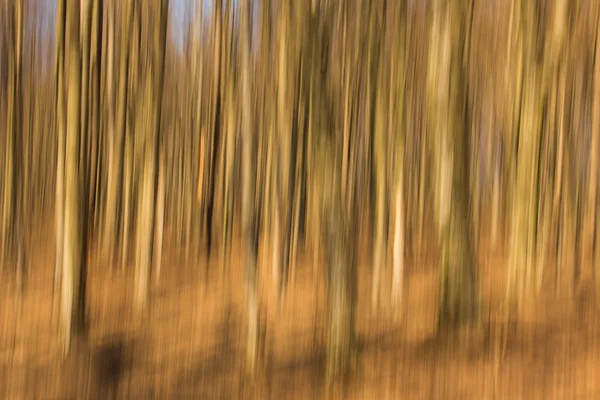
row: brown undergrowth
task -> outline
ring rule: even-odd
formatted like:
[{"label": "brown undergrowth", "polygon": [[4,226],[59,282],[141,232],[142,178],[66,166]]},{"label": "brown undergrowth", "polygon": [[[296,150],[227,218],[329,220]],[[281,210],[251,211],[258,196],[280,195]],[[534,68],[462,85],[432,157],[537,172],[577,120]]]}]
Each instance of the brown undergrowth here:
[{"label": "brown undergrowth", "polygon": [[52,243],[42,235],[36,239],[36,251],[30,256],[24,295],[18,298],[11,268],[5,269],[0,284],[0,399],[46,398],[50,399],[107,398],[305,399],[314,398],[375,399],[502,399],[599,398],[600,384],[596,379],[600,357],[598,319],[592,295],[586,291],[578,292],[572,302],[552,292],[539,297],[527,312],[507,320],[504,305],[506,271],[497,253],[481,263],[479,320],[472,328],[437,332],[437,274],[433,261],[410,263],[404,305],[392,307],[384,302],[374,315],[370,306],[370,270],[367,257],[361,257],[359,271],[358,340],[355,366],[345,381],[331,391],[325,390],[324,317],[325,308],[324,273],[316,277],[308,260],[302,255],[296,267],[295,281],[280,306],[270,289],[269,262],[265,261],[266,248],[261,249],[260,280],[265,328],[262,367],[255,381],[243,378],[244,312],[242,260],[236,246],[230,269],[222,276],[217,259],[207,266],[204,260],[186,266],[174,245],[167,248],[160,282],[153,287],[150,313],[146,321],[135,321],[131,303],[132,273],[91,265],[88,314],[90,328],[87,343],[79,345],[65,361],[60,358],[57,333],[51,313]]}]

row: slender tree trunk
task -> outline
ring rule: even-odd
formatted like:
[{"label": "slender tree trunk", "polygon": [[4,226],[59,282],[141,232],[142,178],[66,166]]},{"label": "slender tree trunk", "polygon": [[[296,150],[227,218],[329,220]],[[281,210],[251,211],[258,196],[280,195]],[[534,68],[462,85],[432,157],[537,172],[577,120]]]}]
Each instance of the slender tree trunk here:
[{"label": "slender tree trunk", "polygon": [[22,73],[21,67],[22,63],[22,26],[23,18],[22,1],[8,2],[9,28],[8,77],[8,90],[6,136],[5,144],[4,179],[2,234],[2,241],[0,245],[0,272],[5,261],[12,260],[15,246],[20,239],[19,234],[14,231],[21,228],[17,225],[23,221],[18,221],[20,205],[18,205],[20,188],[26,182],[19,182],[19,177],[21,160],[22,116],[22,85],[21,81]]},{"label": "slender tree trunk", "polygon": [[565,111],[566,83],[566,74],[559,74],[557,78],[556,117],[556,130],[557,142],[556,169],[552,208],[552,219],[556,235],[556,283],[558,288],[563,273],[560,253],[560,249],[563,235],[562,232],[561,214],[562,204],[564,201],[564,188],[565,150],[566,146],[565,141]]},{"label": "slender tree trunk", "polygon": [[441,183],[449,186],[446,190],[449,197],[449,211],[440,213],[442,244],[440,306],[439,322],[441,326],[472,321],[475,316],[476,282],[475,271],[476,263],[474,255],[472,226],[470,213],[469,166],[469,133],[465,122],[467,85],[465,68],[461,66],[463,62],[463,44],[465,43],[464,18],[465,11],[460,3],[445,4],[439,0],[434,7],[434,15],[431,27],[428,87],[431,123],[437,134],[441,136],[439,154],[442,158],[441,167],[450,172],[450,180]]},{"label": "slender tree trunk", "polygon": [[395,31],[398,37],[393,43],[392,53],[394,58],[390,86],[395,88],[394,93],[396,99],[395,107],[390,111],[396,114],[396,128],[391,133],[395,138],[394,157],[394,192],[394,224],[392,270],[392,298],[398,302],[402,301],[404,284],[405,220],[404,186],[405,130],[405,107],[406,103],[405,99],[406,43],[406,11],[404,3],[391,8],[395,11],[391,14],[400,22]]},{"label": "slender tree trunk", "polygon": [[62,300],[61,315],[64,349],[65,353],[69,351],[73,337],[81,337],[85,332],[85,296],[87,242],[85,220],[85,207],[87,198],[84,192],[84,183],[85,177],[82,173],[80,159],[80,145],[85,135],[80,128],[80,118],[81,102],[86,102],[81,97],[80,3],[72,3],[66,10],[66,18],[65,25],[66,37],[65,41],[66,45],[65,54],[67,71],[67,114],[65,158],[65,181],[69,183],[66,187],[65,196],[64,234],[62,285]]},{"label": "slender tree trunk", "polygon": [[166,180],[165,150],[164,145],[159,151],[158,179],[156,201],[156,224],[154,242],[154,256],[155,281],[158,284],[160,277],[163,250],[163,246],[165,211],[165,178]]},{"label": "slender tree trunk", "polygon": [[[121,182],[123,171],[124,143],[125,138],[128,76],[130,46],[129,45],[131,30],[127,29],[130,25],[132,4],[131,0],[126,0],[122,7],[121,34],[119,49],[118,80],[116,106],[109,105],[110,109],[108,125],[109,149],[108,181],[107,190],[107,206],[105,218],[104,237],[104,259],[110,263],[114,262],[115,243],[118,239],[118,210]],[[106,82],[109,88],[108,92],[112,94],[113,82]],[[111,63],[108,68],[115,68]],[[116,115],[113,113],[116,107]]]},{"label": "slender tree trunk", "polygon": [[228,88],[225,101],[228,106],[226,107],[227,121],[224,133],[224,147],[225,153],[223,158],[224,164],[224,181],[223,212],[223,232],[221,253],[223,266],[227,266],[229,262],[233,232],[234,194],[234,171],[236,136],[237,108],[235,102],[233,82],[227,82]]},{"label": "slender tree trunk", "polygon": [[249,8],[247,2],[241,2],[240,32],[241,48],[241,87],[242,147],[243,151],[242,158],[242,216],[246,257],[246,287],[248,322],[248,327],[246,357],[247,369],[250,374],[255,374],[258,359],[259,331],[259,303],[257,289],[257,271],[258,235],[256,222],[255,203],[256,164],[255,155],[256,142],[254,136],[251,104],[250,81],[250,49]]},{"label": "slender tree trunk", "polygon": [[[292,205],[289,216],[291,234],[288,243],[288,262],[290,265],[290,281],[292,285],[294,284],[297,256],[297,249],[299,236],[301,203],[301,198],[303,189],[302,168],[304,153],[304,143],[305,113],[304,100],[302,95],[303,91],[303,69],[300,65],[299,80],[297,87],[297,99],[296,106],[297,110],[296,135],[295,145],[293,147],[295,153],[293,169],[291,172],[293,175],[291,186],[293,190],[291,195]],[[297,33],[297,37],[301,37],[302,33],[301,31]]]},{"label": "slender tree trunk", "polygon": [[[396,169],[395,198],[394,200],[395,206],[394,243],[393,244],[393,265],[392,288],[392,294],[396,301],[401,301],[403,296],[404,260],[404,250],[405,246],[404,231],[405,218],[404,215],[404,192],[403,188],[404,182],[403,176],[404,172],[402,167],[403,159],[399,157],[397,171]],[[403,155],[402,152],[398,152],[399,156]]]},{"label": "slender tree trunk", "polygon": [[500,210],[500,166],[498,161],[494,161],[493,167],[492,199],[491,214],[491,229],[490,227],[492,247],[495,250],[498,244],[497,242],[499,226]]},{"label": "slender tree trunk", "polygon": [[[318,191],[314,189],[315,183],[311,182],[312,191],[311,192],[310,201],[311,231],[313,238],[312,244],[313,256],[313,273],[316,277],[318,273],[318,267],[320,262],[321,244],[322,235],[321,234],[321,212],[319,209],[320,204],[318,197]],[[308,160],[308,174],[314,182],[317,170],[315,160],[315,140],[316,134],[315,130],[317,117],[316,116],[318,112],[315,107],[315,94],[317,91],[315,88],[315,75],[311,69],[310,75],[309,104],[308,150],[309,149],[307,156]],[[313,43],[313,51],[312,55],[316,58],[314,49],[315,45]]]},{"label": "slender tree trunk", "polygon": [[355,331],[356,263],[350,253],[352,249],[350,226],[343,210],[340,171],[335,167],[338,163],[329,159],[340,155],[341,151],[336,152],[329,139],[320,140],[321,144],[318,157],[320,180],[321,205],[323,226],[327,249],[327,268],[328,272],[327,289],[327,327],[327,379],[330,381],[345,373],[350,363],[355,336]]},{"label": "slender tree trunk", "polygon": [[[379,51],[377,75],[377,83],[375,119],[374,142],[375,198],[375,238],[373,254],[372,306],[377,307],[379,302],[380,292],[380,283],[383,267],[386,263],[387,246],[386,239],[386,229],[387,209],[386,205],[387,163],[387,131],[386,127],[388,108],[388,93],[387,93],[389,82],[386,78],[388,78],[389,68],[385,67],[387,60],[385,56],[386,50],[383,44],[380,44]],[[383,43],[383,39],[379,40]]]},{"label": "slender tree trunk", "polygon": [[202,196],[202,174],[204,167],[203,156],[204,158],[204,137],[203,128],[204,124],[203,103],[204,94],[203,91],[205,87],[204,79],[204,27],[203,0],[198,0],[197,5],[197,20],[195,24],[196,30],[195,41],[195,56],[192,63],[196,85],[193,97],[195,110],[193,132],[191,133],[195,136],[196,150],[194,160],[195,162],[193,172],[197,174],[197,179],[195,180],[197,201],[193,203],[194,227],[194,231],[196,234],[196,251],[194,257],[196,259],[197,253],[201,248],[198,242],[201,237],[201,216],[202,211],[199,206]]},{"label": "slender tree trunk", "polygon": [[206,148],[208,157],[205,159],[206,165],[205,173],[207,178],[206,182],[204,214],[206,241],[206,256],[208,261],[212,249],[213,223],[213,219],[215,196],[215,180],[217,161],[217,152],[221,133],[222,99],[221,83],[222,75],[222,39],[224,30],[221,22],[222,16],[222,2],[217,0],[213,13],[214,28],[213,81],[212,101],[211,130],[209,134]]},{"label": "slender tree trunk", "polygon": [[57,0],[56,35],[56,53],[55,57],[56,79],[56,104],[55,117],[57,144],[55,203],[55,238],[56,242],[55,255],[53,299],[54,304],[53,311],[58,312],[60,305],[58,301],[60,297],[59,291],[61,286],[63,262],[64,220],[65,182],[65,141],[66,137],[65,128],[65,121],[66,117],[64,96],[65,94],[64,86],[65,70],[64,66],[65,56],[65,21],[66,9],[65,0]]},{"label": "slender tree trunk", "polygon": [[[145,77],[145,85],[141,88],[143,102],[142,115],[146,120],[146,142],[144,146],[141,185],[142,190],[139,199],[138,231],[137,239],[136,276],[135,306],[138,312],[142,313],[146,311],[149,298],[150,268],[152,263],[152,256],[156,211],[155,207],[157,188],[157,174],[159,158],[159,135],[161,123],[162,99],[168,14],[169,0],[161,0],[153,14],[152,29],[149,33],[152,39],[151,46],[148,50],[151,56],[151,66]],[[149,114],[144,114],[144,110]],[[145,14],[149,18],[149,14]]]},{"label": "slender tree trunk", "polygon": [[534,263],[536,256],[536,221],[538,198],[537,184],[539,177],[538,164],[541,132],[542,128],[542,116],[544,96],[544,86],[543,71],[540,67],[537,58],[538,36],[537,3],[526,3],[516,2],[515,9],[520,17],[518,21],[519,31],[521,35],[520,48],[523,65],[521,74],[522,78],[522,91],[520,101],[519,132],[518,146],[515,161],[515,203],[513,204],[508,288],[510,301],[516,301],[516,305],[521,305],[526,291],[530,292],[536,287],[533,283]]},{"label": "slender tree trunk", "polygon": [[595,214],[594,223],[595,232],[593,246],[593,261],[596,280],[596,288],[600,291],[600,212],[598,212],[598,189],[597,185],[600,174],[598,170],[600,153],[600,12],[599,10],[597,19],[594,67],[592,79],[593,83],[592,114],[592,133],[590,174],[589,178],[590,184],[588,202],[588,211],[593,207]]},{"label": "slender tree trunk", "polygon": [[287,284],[288,274],[288,258],[292,196],[293,190],[290,190],[291,181],[292,149],[292,109],[290,77],[294,77],[289,48],[291,41],[289,36],[291,31],[290,2],[286,0],[279,4],[278,17],[279,15],[278,30],[277,51],[276,55],[277,59],[277,118],[278,131],[277,138],[278,146],[275,177],[275,200],[273,205],[276,209],[274,215],[273,258],[273,264],[275,275],[279,277],[277,290],[281,293]]},{"label": "slender tree trunk", "polygon": [[133,160],[134,156],[132,132],[133,128],[129,126],[126,133],[124,155],[124,175],[123,184],[122,215],[121,238],[121,259],[120,261],[121,269],[125,268],[129,262],[129,257],[130,235],[131,229],[130,225],[132,220],[131,213],[131,208],[133,189],[132,191],[133,171]]},{"label": "slender tree trunk", "polygon": [[[130,248],[132,241],[130,236],[135,225],[136,209],[135,205],[138,197],[137,183],[138,151],[139,144],[138,133],[137,120],[141,113],[141,103],[138,94],[141,86],[139,57],[141,52],[141,43],[142,31],[140,9],[137,4],[131,3],[129,13],[131,20],[131,38],[126,51],[129,57],[127,71],[124,79],[127,79],[127,88],[124,99],[125,111],[118,119],[122,126],[124,134],[123,165],[123,176],[121,206],[121,231],[120,266],[123,270],[130,261]],[[143,136],[144,131],[139,133],[139,136]]]},{"label": "slender tree trunk", "polygon": [[90,32],[90,50],[89,73],[90,101],[88,105],[89,113],[91,124],[88,143],[88,161],[87,168],[89,172],[87,176],[89,181],[88,200],[87,208],[90,221],[88,224],[90,228],[90,233],[96,234],[97,230],[97,220],[99,207],[96,206],[95,201],[98,183],[97,176],[97,171],[99,164],[99,151],[100,133],[102,128],[100,119],[101,109],[101,96],[100,92],[101,84],[100,71],[102,51],[102,18],[103,0],[93,0],[91,12]]},{"label": "slender tree trunk", "polygon": [[[23,290],[24,268],[24,229],[23,225],[26,220],[26,212],[24,192],[28,181],[24,179],[26,157],[23,136],[23,90],[22,76],[23,42],[23,3],[17,0],[13,6],[13,42],[14,48],[9,69],[11,84],[9,96],[9,118],[11,122],[8,130],[12,138],[12,153],[8,158],[9,163],[12,162],[11,171],[12,188],[10,214],[12,234],[9,241],[17,252],[17,263],[16,267],[17,277],[17,290],[20,295]],[[31,132],[31,122],[28,130]]]},{"label": "slender tree trunk", "polygon": [[420,139],[420,149],[418,183],[418,193],[416,197],[418,198],[417,219],[417,232],[416,234],[417,238],[416,249],[417,254],[421,255],[423,250],[424,224],[425,220],[425,203],[426,191],[427,169],[427,138],[425,137]]}]

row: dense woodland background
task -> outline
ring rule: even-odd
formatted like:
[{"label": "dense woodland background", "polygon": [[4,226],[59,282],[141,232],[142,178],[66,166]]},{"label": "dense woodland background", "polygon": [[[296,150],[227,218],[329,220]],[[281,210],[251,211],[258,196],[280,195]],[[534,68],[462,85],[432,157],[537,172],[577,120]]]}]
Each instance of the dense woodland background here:
[{"label": "dense woodland background", "polygon": [[[597,395],[594,360],[600,358],[596,308],[600,301],[600,220],[598,191],[600,140],[600,2],[581,0],[344,0],[120,0],[0,0],[0,150],[3,157],[0,200],[1,354],[0,397],[145,396],[239,397],[250,393],[276,398],[306,392],[277,376],[294,347],[312,360],[285,373],[317,391],[310,396],[440,398],[443,394],[478,398]],[[196,376],[191,367],[171,368],[150,357],[207,357],[200,337],[223,336],[216,315],[239,328],[232,343],[212,350],[229,362],[208,361]],[[537,368],[525,365],[524,350],[550,357],[533,363],[553,370],[535,383],[514,384],[514,376],[539,376]],[[403,364],[429,382],[411,389]],[[410,341],[406,334],[417,320],[429,326]],[[295,341],[298,331],[315,336],[308,348]],[[397,382],[386,386],[367,374],[372,362],[382,382]],[[170,380],[170,374],[192,374],[186,382]]]}]

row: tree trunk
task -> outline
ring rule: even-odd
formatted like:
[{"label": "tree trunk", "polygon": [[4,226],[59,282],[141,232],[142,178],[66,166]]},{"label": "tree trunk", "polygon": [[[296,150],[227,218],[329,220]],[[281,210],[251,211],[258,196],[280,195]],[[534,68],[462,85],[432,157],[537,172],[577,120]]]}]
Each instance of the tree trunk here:
[{"label": "tree trunk", "polygon": [[590,173],[589,179],[590,183],[588,202],[588,207],[594,209],[595,215],[594,221],[595,235],[593,246],[593,262],[596,281],[596,288],[600,291],[600,214],[598,211],[598,189],[597,185],[600,173],[598,170],[600,153],[600,11],[598,11],[598,18],[596,30],[595,56],[594,63],[594,67],[592,79],[593,83],[592,114],[592,135]]},{"label": "tree trunk", "polygon": [[237,111],[236,102],[234,94],[233,81],[225,83],[228,87],[225,101],[227,105],[225,112],[227,116],[227,124],[224,128],[224,147],[225,153],[223,158],[224,164],[224,170],[223,217],[223,229],[221,254],[223,266],[228,266],[230,256],[233,231],[234,197],[234,168],[235,156]]},{"label": "tree trunk", "polygon": [[166,172],[165,151],[164,146],[159,151],[158,179],[156,201],[156,224],[154,242],[154,253],[155,283],[158,285],[160,277],[163,249],[165,202],[165,186]]},{"label": "tree trunk", "polygon": [[[129,59],[130,48],[129,43],[131,32],[130,27],[132,0],[127,0],[122,4],[121,35],[119,47],[118,82],[115,105],[109,104],[110,109],[108,125],[109,155],[107,194],[107,206],[105,218],[103,258],[107,263],[114,263],[115,243],[118,239],[118,210],[121,182],[123,171],[124,145],[126,126],[126,114]],[[112,97],[114,82],[107,82],[110,101],[115,101]],[[107,68],[114,68],[113,62]],[[113,112],[116,107],[116,116]]]},{"label": "tree trunk", "polygon": [[145,82],[141,88],[142,108],[138,110],[145,123],[145,140],[143,154],[141,185],[137,231],[136,284],[134,303],[137,311],[141,314],[146,312],[149,298],[150,270],[151,266],[156,213],[155,206],[156,199],[159,139],[163,85],[164,79],[164,67],[168,14],[168,0],[161,0],[153,14],[145,13],[146,10],[139,10],[149,19],[151,14],[154,21],[142,21],[142,23],[151,23],[152,29],[149,33],[152,39],[148,51],[151,56],[151,65],[144,78]]},{"label": "tree trunk", "polygon": [[250,86],[250,49],[249,8],[247,2],[241,2],[240,30],[241,50],[241,85],[242,147],[243,151],[242,160],[242,218],[246,256],[246,286],[248,321],[247,345],[246,352],[247,371],[251,375],[255,373],[257,364],[259,337],[259,303],[257,289],[257,267],[258,237],[255,208],[256,160],[255,142],[253,127]]},{"label": "tree trunk", "polygon": [[80,130],[80,117],[81,103],[86,101],[81,96],[80,3],[73,3],[66,10],[66,19],[65,23],[66,37],[65,41],[66,45],[65,54],[67,71],[67,116],[65,158],[65,182],[69,183],[66,187],[65,195],[64,234],[61,319],[65,353],[69,351],[73,337],[81,337],[85,332],[86,263],[87,249],[87,240],[85,218],[87,199],[84,189],[85,176],[82,170],[80,147],[86,134]]},{"label": "tree trunk", "polygon": [[387,49],[381,44],[379,50],[377,74],[377,83],[375,119],[375,128],[373,133],[374,141],[375,201],[375,217],[374,221],[375,229],[373,256],[372,306],[377,307],[379,302],[380,290],[380,282],[383,267],[386,263],[387,246],[386,239],[386,227],[387,213],[386,194],[387,178],[386,174],[387,164],[387,131],[386,126],[388,110],[388,89],[389,81],[387,81],[389,69],[385,67],[387,60],[385,56]]},{"label": "tree trunk", "polygon": [[404,192],[403,188],[404,182],[403,175],[404,173],[402,165],[403,161],[403,153],[398,151],[398,166],[396,172],[397,176],[395,186],[395,217],[394,232],[393,255],[392,288],[392,295],[396,301],[401,301],[403,296],[404,260],[404,250],[405,246],[404,231]]},{"label": "tree trunk", "polygon": [[[336,163],[328,159],[336,156],[335,147],[326,144],[321,146],[319,157],[319,173],[323,176],[320,180],[321,205],[323,226],[327,249],[327,268],[328,272],[327,289],[327,379],[330,381],[344,374],[349,366],[355,337],[356,265],[356,259],[348,252],[352,252],[351,234],[347,219],[344,213],[342,202],[340,171],[335,167]],[[325,138],[321,143],[328,142]]]},{"label": "tree trunk", "polygon": [[435,5],[431,29],[428,86],[430,121],[436,134],[442,136],[438,143],[438,157],[443,157],[440,163],[441,171],[449,171],[450,178],[442,176],[441,184],[447,188],[440,188],[442,192],[440,207],[445,205],[445,195],[449,197],[449,211],[439,212],[440,218],[442,242],[442,256],[440,270],[440,292],[439,325],[443,326],[472,321],[475,316],[476,283],[472,225],[469,210],[470,206],[469,173],[469,135],[466,122],[466,72],[463,63],[463,45],[465,40],[464,25],[464,11],[461,4],[448,4],[438,1]]},{"label": "tree trunk", "polygon": [[[14,51],[9,68],[10,79],[12,84],[9,88],[9,114],[8,118],[10,122],[8,129],[12,144],[11,154],[6,158],[9,164],[11,187],[9,197],[9,214],[4,216],[8,219],[12,234],[9,238],[8,242],[11,249],[11,259],[16,247],[17,253],[17,263],[16,267],[17,277],[17,288],[19,295],[23,292],[24,264],[24,242],[24,229],[23,224],[26,220],[26,213],[24,192],[28,181],[22,178],[28,178],[23,173],[26,168],[25,148],[23,137],[23,85],[22,81],[23,37],[23,4],[17,0],[12,7],[13,25],[12,40],[14,44]],[[28,130],[31,131],[31,123]]]},{"label": "tree trunk", "polygon": [[133,128],[129,126],[126,133],[124,155],[123,159],[124,167],[122,210],[121,243],[121,258],[120,263],[121,269],[125,268],[129,262],[129,257],[130,235],[131,229],[130,225],[132,220],[131,213],[131,205],[133,192],[132,188],[133,163],[133,143],[132,132]]},{"label": "tree trunk", "polygon": [[22,109],[23,105],[22,94],[22,37],[23,13],[21,1],[7,3],[7,7],[9,11],[9,38],[10,42],[8,56],[8,89],[7,114],[4,171],[3,215],[2,226],[2,241],[0,245],[0,272],[5,262],[13,259],[15,245],[20,241],[19,234],[14,232],[22,228],[18,226],[22,221],[18,221],[20,208],[20,188],[26,184],[20,180],[21,157],[22,127]]},{"label": "tree trunk", "polygon": [[211,122],[211,127],[206,145],[207,155],[205,159],[206,166],[205,171],[206,177],[204,201],[205,199],[204,212],[204,217],[206,240],[206,258],[209,259],[212,248],[214,202],[215,200],[215,189],[217,158],[217,153],[220,137],[221,130],[222,102],[221,82],[222,76],[222,39],[223,35],[222,12],[222,1],[217,1],[213,12],[214,30],[213,77],[212,84],[213,86],[211,104],[212,109]]},{"label": "tree trunk", "polygon": [[64,88],[65,69],[64,65],[65,59],[65,21],[66,9],[65,0],[57,0],[56,35],[56,52],[55,57],[56,79],[56,100],[55,121],[57,141],[57,157],[55,199],[55,239],[56,243],[55,252],[54,278],[53,295],[53,311],[58,312],[59,308],[60,290],[62,278],[63,258],[64,225],[65,173],[65,141],[66,137],[65,128],[65,123],[66,115],[65,111]]},{"label": "tree trunk", "polygon": [[391,8],[393,17],[399,21],[394,32],[394,37],[399,36],[392,43],[392,54],[393,60],[390,87],[394,89],[395,106],[389,111],[396,114],[396,124],[391,134],[395,139],[392,158],[395,162],[393,170],[394,186],[394,223],[392,267],[392,298],[398,303],[402,301],[404,284],[405,230],[404,176],[405,170],[404,166],[405,152],[405,121],[406,117],[405,108],[407,103],[405,99],[406,42],[406,9],[404,3]]},{"label": "tree trunk", "polygon": [[292,109],[290,77],[294,77],[289,48],[291,25],[290,10],[291,6],[288,0],[279,4],[279,15],[277,49],[277,102],[278,148],[275,166],[276,170],[275,189],[276,196],[273,206],[277,208],[275,212],[273,246],[273,260],[275,273],[279,278],[278,289],[279,293],[286,287],[288,275],[288,256],[292,199],[290,187],[291,183],[292,147]]}]

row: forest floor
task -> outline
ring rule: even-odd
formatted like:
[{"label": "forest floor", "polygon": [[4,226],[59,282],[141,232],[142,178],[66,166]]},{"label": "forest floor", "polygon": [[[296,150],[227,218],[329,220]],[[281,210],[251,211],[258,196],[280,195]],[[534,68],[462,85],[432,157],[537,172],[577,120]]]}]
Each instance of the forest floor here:
[{"label": "forest floor", "polygon": [[[132,308],[133,272],[90,266],[88,301],[89,336],[87,346],[65,360],[61,360],[55,318],[52,314],[53,247],[50,234],[41,229],[32,240],[36,250],[31,252],[23,297],[17,296],[13,269],[6,267],[0,279],[0,399],[73,399],[86,398],[229,399],[246,398],[269,399],[317,399],[329,397],[325,388],[323,328],[325,304],[324,273],[315,274],[309,259],[301,255],[296,267],[294,282],[280,308],[270,289],[270,261],[260,261],[262,308],[266,321],[265,361],[254,385],[250,386],[242,375],[244,340],[244,295],[242,255],[234,252],[230,269],[223,275],[216,260],[207,265],[204,260],[186,265],[176,248],[167,243],[160,282],[152,288],[149,317],[137,323]],[[369,261],[362,256],[359,265],[359,302],[357,310],[358,356],[355,368],[334,398],[352,399],[600,399],[600,328],[594,298],[584,291],[576,296],[559,295],[550,289],[517,323],[508,323],[501,306],[505,295],[506,270],[497,255],[482,261],[480,275],[481,322],[473,329],[451,333],[437,333],[437,272],[433,261],[409,265],[402,319],[386,299],[390,296],[384,290],[381,307],[374,313],[371,307]]]}]

